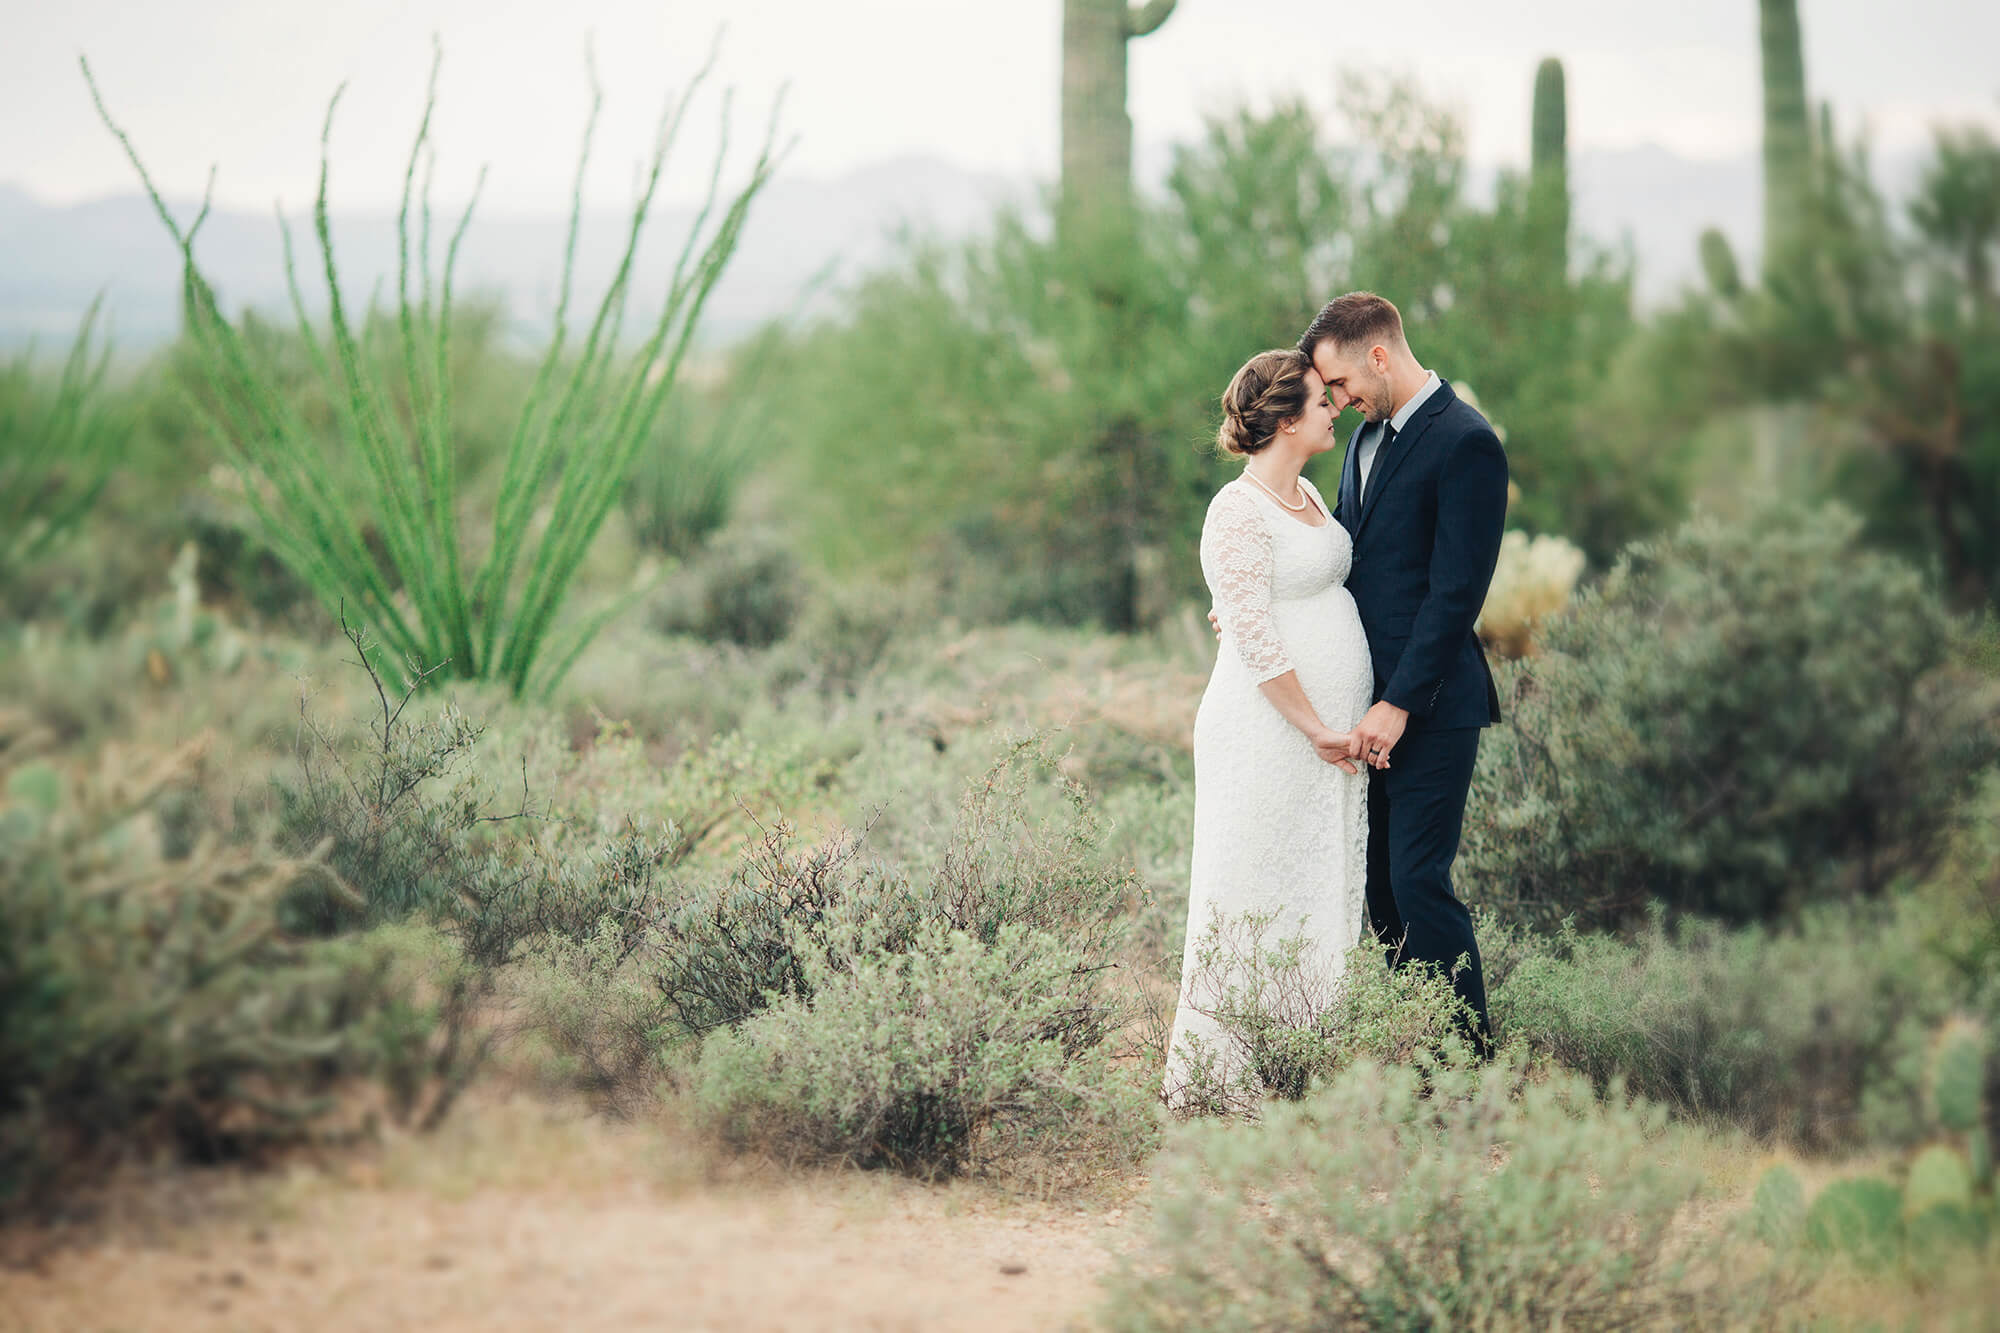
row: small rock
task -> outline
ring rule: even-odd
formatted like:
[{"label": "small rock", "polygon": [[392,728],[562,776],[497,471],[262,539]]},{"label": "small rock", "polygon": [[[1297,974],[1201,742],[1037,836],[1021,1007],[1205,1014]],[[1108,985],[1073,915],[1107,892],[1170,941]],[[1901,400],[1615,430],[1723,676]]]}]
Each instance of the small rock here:
[{"label": "small rock", "polygon": [[999,1269],[1002,1274],[1013,1276],[1024,1274],[1027,1270],[1027,1266],[1023,1263],[1016,1261],[1006,1261],[999,1264]]},{"label": "small rock", "polygon": [[226,1273],[223,1278],[225,1285],[238,1288],[245,1286],[247,1282],[244,1274],[239,1271],[231,1271]]},{"label": "small rock", "polygon": [[453,1262],[450,1256],[439,1254],[432,1254],[426,1260],[426,1267],[435,1270],[442,1270],[451,1267]]}]

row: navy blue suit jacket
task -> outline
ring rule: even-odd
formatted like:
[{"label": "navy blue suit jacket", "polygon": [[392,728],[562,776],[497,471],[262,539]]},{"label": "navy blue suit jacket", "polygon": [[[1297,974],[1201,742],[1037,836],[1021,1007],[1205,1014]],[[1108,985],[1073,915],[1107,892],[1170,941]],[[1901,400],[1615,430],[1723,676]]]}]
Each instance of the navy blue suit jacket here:
[{"label": "navy blue suit jacket", "polygon": [[1507,506],[1508,469],[1504,451],[1492,427],[1478,411],[1460,400],[1447,381],[1419,407],[1403,432],[1373,459],[1364,503],[1355,502],[1357,442],[1365,424],[1349,439],[1335,513],[1353,538],[1353,565],[1346,584],[1356,602],[1374,663],[1376,697],[1410,712],[1410,727],[1449,728],[1482,727],[1501,721],[1497,691],[1474,628],[1496,565]]}]

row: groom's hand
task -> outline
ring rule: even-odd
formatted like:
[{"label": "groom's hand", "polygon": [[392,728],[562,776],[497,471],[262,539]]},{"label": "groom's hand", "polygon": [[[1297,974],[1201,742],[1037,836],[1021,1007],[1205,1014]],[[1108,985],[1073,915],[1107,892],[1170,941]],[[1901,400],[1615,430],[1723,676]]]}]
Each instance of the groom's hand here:
[{"label": "groom's hand", "polygon": [[1392,750],[1403,735],[1409,716],[1408,712],[1385,701],[1379,701],[1373,705],[1354,730],[1355,752],[1373,768],[1387,769]]}]

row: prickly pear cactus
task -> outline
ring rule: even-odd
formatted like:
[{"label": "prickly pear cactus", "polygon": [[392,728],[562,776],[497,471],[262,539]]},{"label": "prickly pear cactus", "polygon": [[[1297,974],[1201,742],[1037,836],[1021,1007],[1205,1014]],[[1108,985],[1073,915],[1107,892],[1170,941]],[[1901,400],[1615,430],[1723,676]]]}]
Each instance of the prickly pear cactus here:
[{"label": "prickly pear cactus", "polygon": [[1893,1184],[1876,1178],[1862,1177],[1835,1182],[1823,1189],[1806,1213],[1804,1225],[1808,1246],[1823,1253],[1844,1255],[1867,1267],[1890,1263],[1901,1255],[1903,1238],[1903,1194]]},{"label": "prickly pear cactus", "polygon": [[1775,1250],[1788,1251],[1802,1237],[1806,1210],[1803,1189],[1795,1173],[1781,1165],[1770,1168],[1759,1181],[1752,1203],[1752,1224],[1756,1235]]}]

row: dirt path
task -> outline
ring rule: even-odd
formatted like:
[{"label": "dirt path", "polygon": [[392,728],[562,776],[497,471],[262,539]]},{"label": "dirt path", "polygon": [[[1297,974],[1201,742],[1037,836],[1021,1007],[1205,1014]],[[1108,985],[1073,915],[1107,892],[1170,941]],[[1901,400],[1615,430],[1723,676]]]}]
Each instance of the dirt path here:
[{"label": "dirt path", "polygon": [[1030,1202],[974,1183],[932,1187],[875,1173],[736,1171],[723,1180],[656,1129],[619,1126],[519,1098],[468,1110],[431,1140],[401,1140],[364,1155],[295,1167],[231,1187],[227,1200],[203,1204],[195,1220],[128,1219],[108,1224],[90,1242],[53,1251],[36,1270],[0,1270],[0,1327],[63,1333],[157,1330],[467,1330],[994,1330],[1087,1327],[1098,1278],[1129,1238],[1135,1213],[1112,1202],[1081,1207]]}]

